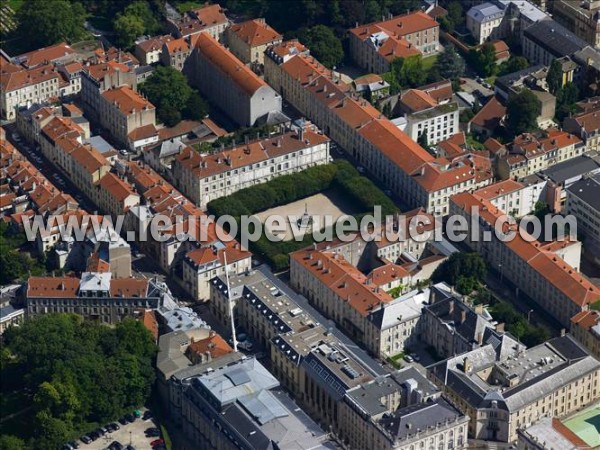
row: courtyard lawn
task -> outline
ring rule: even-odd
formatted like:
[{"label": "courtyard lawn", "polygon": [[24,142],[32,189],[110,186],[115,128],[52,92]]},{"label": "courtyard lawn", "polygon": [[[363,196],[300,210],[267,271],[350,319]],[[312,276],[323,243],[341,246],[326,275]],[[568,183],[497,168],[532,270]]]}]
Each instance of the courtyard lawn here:
[{"label": "courtyard lawn", "polygon": [[426,57],[422,59],[424,72],[429,72],[437,61],[438,55],[434,55],[432,56]]}]

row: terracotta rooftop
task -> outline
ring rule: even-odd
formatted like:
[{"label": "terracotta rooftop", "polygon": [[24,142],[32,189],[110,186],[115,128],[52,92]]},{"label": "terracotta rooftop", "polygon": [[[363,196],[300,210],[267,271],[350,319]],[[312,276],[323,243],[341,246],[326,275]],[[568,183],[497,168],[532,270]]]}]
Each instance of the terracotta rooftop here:
[{"label": "terracotta rooftop", "polygon": [[99,185],[101,189],[106,191],[114,198],[119,202],[124,202],[128,197],[133,196],[138,196],[131,186],[131,185],[120,179],[118,176],[111,172],[107,174],[100,179]]},{"label": "terracotta rooftop", "polygon": [[99,170],[100,168],[109,166],[109,162],[99,151],[94,148],[90,146],[80,146],[71,153],[73,160],[83,167],[87,172],[91,174]]},{"label": "terracotta rooftop", "polygon": [[220,44],[210,35],[204,33],[198,36],[195,46],[197,52],[202,53],[203,57],[216,66],[226,76],[230,78],[243,90],[248,94],[252,95],[259,89],[263,87],[267,87],[266,83],[254,73],[251,69],[246,66],[224,47]]},{"label": "terracotta rooftop", "polygon": [[123,86],[116,88],[107,90],[101,94],[104,99],[118,108],[123,114],[128,115],[147,109],[153,109],[155,108],[153,104],[127,86]]},{"label": "terracotta rooftop", "polygon": [[510,179],[501,181],[488,186],[481,188],[473,193],[484,199],[491,200],[499,197],[508,193],[515,192],[524,188],[526,186],[521,183]]},{"label": "terracotta rooftop", "polygon": [[[516,234],[513,240],[504,243],[507,247],[530,266],[546,280],[563,293],[566,297],[579,306],[584,307],[600,299],[600,288],[596,286],[569,265],[561,258],[550,252],[544,250],[538,241],[532,238],[527,240],[523,239],[522,232]],[[492,205],[489,201],[467,192],[452,196],[451,201],[466,211],[470,211],[472,207],[477,207],[481,218],[493,226],[499,217],[507,217],[504,212]]]},{"label": "terracotta rooftop", "polygon": [[27,297],[46,298],[72,298],[76,297],[80,281],[78,278],[70,277],[29,277],[27,284]]},{"label": "terracotta rooftop", "polygon": [[167,53],[173,54],[183,52],[190,52],[190,45],[186,38],[180,38],[178,39],[171,40],[164,43],[164,48],[169,52]]},{"label": "terracotta rooftop", "polygon": [[386,32],[390,36],[396,35],[400,36],[404,36],[428,29],[439,27],[439,25],[432,17],[421,11],[416,11],[404,15],[400,15],[388,20],[359,26],[349,31],[363,40],[367,39],[372,34],[382,31]]},{"label": "terracotta rooftop", "polygon": [[84,67],[84,69],[90,76],[92,78],[98,81],[102,79],[107,75],[111,75],[118,71],[125,72],[129,72],[130,70],[128,66],[124,64],[113,61],[103,62]]},{"label": "terracotta rooftop", "polygon": [[144,298],[148,296],[149,281],[146,279],[124,278],[113,278],[110,282],[110,292],[112,297],[139,298]]},{"label": "terracotta rooftop", "polygon": [[495,97],[492,97],[471,120],[470,123],[492,131],[499,125],[501,120],[506,116],[506,107],[501,104]]},{"label": "terracotta rooftop", "polygon": [[88,259],[87,264],[86,271],[91,272],[97,272],[102,273],[110,271],[110,264],[106,261],[100,258],[97,252],[92,253]]},{"label": "terracotta rooftop", "polygon": [[188,348],[188,352],[200,355],[210,354],[212,359],[218,358],[226,354],[234,352],[233,350],[225,340],[220,335],[213,331],[212,330],[207,338],[196,341],[192,340],[192,341]]},{"label": "terracotta rooftop", "polygon": [[571,319],[571,323],[577,325],[586,330],[588,330],[593,327],[600,323],[600,311],[592,310],[587,311],[582,311],[577,314]]},{"label": "terracotta rooftop", "polygon": [[289,132],[264,139],[254,140],[224,151],[203,156],[196,151],[189,147],[185,148],[176,158],[179,164],[188,170],[192,170],[197,177],[205,177],[229,171],[286,154],[327,142],[329,139],[324,135],[312,130],[308,127],[303,132],[302,141],[296,132]]},{"label": "terracotta rooftop", "polygon": [[25,67],[30,68],[50,63],[75,54],[76,53],[70,46],[63,42],[51,46],[38,49],[18,56],[16,59],[24,61],[22,63]]},{"label": "terracotta rooftop", "polygon": [[400,96],[400,100],[405,107],[411,112],[417,112],[429,109],[437,106],[437,102],[427,93],[423,91],[416,89],[410,89]]},{"label": "terracotta rooftop", "polygon": [[277,56],[284,59],[302,53],[309,51],[305,46],[296,39],[292,39],[281,43],[270,46],[267,50],[267,53]]},{"label": "terracotta rooftop", "polygon": [[264,19],[253,19],[241,23],[235,24],[230,27],[230,32],[234,33],[238,38],[250,46],[250,47],[259,46],[274,42],[282,39],[282,35],[280,34],[266,23],[265,23]]},{"label": "terracotta rooftop", "polygon": [[156,128],[153,124],[149,124],[144,126],[136,128],[128,134],[128,138],[133,142],[140,140],[149,138],[158,135],[158,132]]},{"label": "terracotta rooftop", "polygon": [[5,71],[4,66],[0,74],[0,89],[4,92],[10,92],[40,83],[55,79],[59,82],[62,78],[61,74],[57,71],[53,65],[46,65],[27,70],[11,71]]},{"label": "terracotta rooftop", "polygon": [[138,48],[144,53],[161,50],[164,43],[171,41],[175,39],[170,35],[166,35],[160,36],[150,38],[135,45],[137,49]]}]

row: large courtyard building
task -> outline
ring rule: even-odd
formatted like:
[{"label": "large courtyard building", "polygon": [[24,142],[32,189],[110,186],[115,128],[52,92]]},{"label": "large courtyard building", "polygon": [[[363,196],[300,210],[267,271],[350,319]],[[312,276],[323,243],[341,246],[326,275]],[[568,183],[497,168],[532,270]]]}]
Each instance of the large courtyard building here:
[{"label": "large courtyard building", "polygon": [[186,147],[175,158],[172,165],[172,177],[178,188],[204,210],[209,202],[215,199],[230,195],[242,189],[266,182],[276,177],[297,172],[313,166],[329,163],[329,139],[313,126],[303,124],[283,133],[250,141],[222,151],[203,155],[190,147]]}]

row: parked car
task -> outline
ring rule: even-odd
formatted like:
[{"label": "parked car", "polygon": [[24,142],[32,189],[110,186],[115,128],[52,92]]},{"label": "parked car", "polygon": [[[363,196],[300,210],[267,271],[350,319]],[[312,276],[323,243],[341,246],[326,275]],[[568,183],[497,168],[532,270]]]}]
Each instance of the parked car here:
[{"label": "parked car", "polygon": [[80,448],[79,447],[79,443],[75,441],[71,441],[67,443],[73,448],[76,449]]},{"label": "parked car", "polygon": [[88,434],[92,441],[98,440],[96,439],[100,438],[100,434],[96,431],[94,431]]},{"label": "parked car", "polygon": [[142,419],[145,420],[151,419],[153,416],[152,412],[150,410],[146,410],[143,414]]},{"label": "parked car", "polygon": [[409,363],[415,362],[414,361],[414,360],[412,356],[407,354],[407,355],[404,356],[404,360]]},{"label": "parked car", "polygon": [[128,423],[134,423],[137,418],[134,416],[135,415],[130,413],[125,415],[125,419],[126,419]]},{"label": "parked car", "polygon": [[160,437],[160,431],[159,429],[155,427],[152,427],[145,430],[145,435],[148,437]]},{"label": "parked car", "polygon": [[122,425],[127,425],[129,423],[128,419],[124,416],[120,418],[119,417],[118,422]]},{"label": "parked car", "polygon": [[112,450],[123,450],[123,445],[118,441],[114,441],[110,444],[109,449]]},{"label": "parked car", "polygon": [[150,444],[152,448],[156,448],[157,446],[164,445],[165,443],[164,439],[160,438],[151,442]]},{"label": "parked car", "polygon": [[238,348],[245,351],[252,351],[253,347],[253,345],[250,341],[246,340],[247,341],[239,342],[238,344]]},{"label": "parked car", "polygon": [[90,444],[93,440],[87,435],[84,435],[80,437],[80,439],[81,441],[86,444]]}]

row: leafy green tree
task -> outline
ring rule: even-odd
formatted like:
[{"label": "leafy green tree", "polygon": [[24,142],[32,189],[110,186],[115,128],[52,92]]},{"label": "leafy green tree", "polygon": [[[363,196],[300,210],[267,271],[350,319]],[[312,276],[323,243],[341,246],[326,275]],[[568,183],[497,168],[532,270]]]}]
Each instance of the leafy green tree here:
[{"label": "leafy green tree", "polygon": [[332,29],[324,25],[317,25],[301,32],[299,38],[311,51],[315,58],[328,68],[332,68],[340,63],[344,57],[344,53],[341,41],[334,33]]},{"label": "leafy green tree", "polygon": [[449,3],[447,8],[448,14],[448,18],[451,22],[454,28],[455,27],[459,26],[465,22],[465,17],[464,10],[460,2],[455,0]]},{"label": "leafy green tree", "polygon": [[21,439],[17,437],[12,435],[7,435],[5,434],[0,436],[0,450],[25,450],[25,442]]},{"label": "leafy green tree", "polygon": [[127,48],[132,47],[136,38],[144,34],[145,26],[142,18],[131,14],[122,14],[116,18],[113,24],[114,31],[116,32],[118,44],[122,47]]},{"label": "leafy green tree", "polygon": [[523,70],[529,67],[529,63],[527,59],[521,56],[511,55],[508,61],[503,62],[500,66],[499,73],[500,76],[509,74]]},{"label": "leafy green tree", "polygon": [[441,76],[446,79],[455,80],[462,76],[465,70],[465,63],[463,58],[458,53],[453,45],[449,45],[445,48],[444,52],[439,55],[435,65],[436,66]]},{"label": "leafy green tree", "polygon": [[507,105],[507,127],[509,132],[513,137],[525,132],[532,132],[538,128],[537,119],[541,112],[541,102],[530,89],[525,89],[518,94],[511,96]]},{"label": "leafy green tree", "polygon": [[183,74],[172,67],[158,66],[154,72],[145,82],[140,85],[139,89],[157,108],[157,118],[167,126],[174,126],[184,118],[195,120],[205,117],[208,112],[208,105],[198,92],[194,90],[188,85],[187,78]]},{"label": "leafy green tree", "polygon": [[551,64],[547,74],[546,80],[548,85],[548,88],[551,94],[557,95],[558,90],[562,88],[563,84],[563,78],[562,67],[560,63],[557,59],[554,59]]},{"label": "leafy green tree", "polygon": [[392,61],[390,65],[390,72],[383,74],[383,78],[390,84],[390,90],[391,94],[398,93],[401,89],[418,87],[424,84],[428,74],[423,70],[423,64],[421,55],[417,55],[406,58],[397,58]]},{"label": "leafy green tree", "polygon": [[437,282],[446,282],[456,287],[462,294],[468,294],[475,290],[485,279],[487,272],[486,264],[479,253],[468,253],[458,252],[453,254],[436,269],[432,275],[432,281]]},{"label": "leafy green tree", "polygon": [[184,116],[189,119],[194,120],[200,120],[206,117],[209,111],[209,107],[206,101],[198,92],[194,90],[190,95],[186,103],[184,111]]},{"label": "leafy green tree", "polygon": [[138,17],[142,22],[144,26],[143,34],[147,34],[152,35],[160,32],[161,26],[157,18],[158,12],[153,11],[149,2],[145,1],[136,1],[126,6],[123,12],[123,15]]},{"label": "leafy green tree", "polygon": [[85,37],[84,23],[86,14],[83,6],[79,3],[66,0],[25,0],[18,11],[16,17],[18,24],[17,34],[27,48],[32,49],[51,45],[62,41],[75,42]]},{"label": "leafy green tree", "polygon": [[556,92],[556,117],[560,123],[561,121],[571,113],[576,112],[576,107],[575,103],[579,100],[579,91],[576,85],[572,82],[568,82]]},{"label": "leafy green tree", "polygon": [[488,42],[483,44],[480,49],[478,53],[478,63],[477,68],[483,76],[488,77],[493,75],[497,69],[496,60],[496,53],[493,44]]}]

